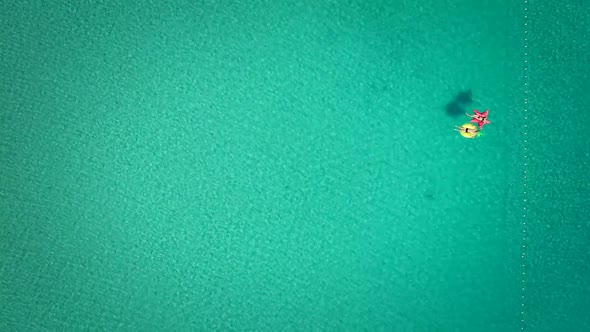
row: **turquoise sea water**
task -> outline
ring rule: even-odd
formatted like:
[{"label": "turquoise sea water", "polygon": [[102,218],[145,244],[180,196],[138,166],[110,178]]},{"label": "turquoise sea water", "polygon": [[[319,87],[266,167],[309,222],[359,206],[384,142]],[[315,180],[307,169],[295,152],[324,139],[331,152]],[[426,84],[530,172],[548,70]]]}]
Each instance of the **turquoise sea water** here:
[{"label": "turquoise sea water", "polygon": [[[281,2],[259,1],[224,3],[184,1],[125,4],[63,2],[53,5],[2,3],[0,42],[0,133],[0,330],[19,331],[73,330],[172,331],[246,330],[519,331],[523,325],[530,331],[590,331],[590,320],[585,313],[590,305],[588,165],[590,158],[584,108],[588,103],[588,11],[586,2],[530,3],[528,117],[524,119],[524,4],[510,1],[461,1],[409,1]],[[464,108],[490,109],[490,121],[482,138],[467,140],[452,130],[469,119],[444,109],[459,92],[472,90],[473,104]],[[527,215],[526,259],[522,260],[523,213]],[[524,203],[523,163],[527,162],[528,203]],[[526,292],[522,292],[524,262]]]}]

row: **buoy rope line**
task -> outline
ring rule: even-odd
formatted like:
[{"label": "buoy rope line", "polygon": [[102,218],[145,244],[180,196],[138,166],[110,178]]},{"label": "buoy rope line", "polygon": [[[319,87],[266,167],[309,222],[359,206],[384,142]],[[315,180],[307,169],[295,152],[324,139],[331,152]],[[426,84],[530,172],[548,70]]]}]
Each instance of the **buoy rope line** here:
[{"label": "buoy rope line", "polygon": [[526,268],[527,222],[527,193],[528,191],[527,186],[528,150],[528,137],[527,133],[528,129],[528,88],[529,84],[528,63],[528,56],[529,52],[528,47],[528,0],[524,0],[524,119],[523,123],[524,127],[524,133],[523,150],[524,154],[523,167],[523,204],[522,227],[522,240],[521,257],[522,277],[521,300],[521,330],[525,331],[525,312],[526,288],[525,284],[526,278]]}]

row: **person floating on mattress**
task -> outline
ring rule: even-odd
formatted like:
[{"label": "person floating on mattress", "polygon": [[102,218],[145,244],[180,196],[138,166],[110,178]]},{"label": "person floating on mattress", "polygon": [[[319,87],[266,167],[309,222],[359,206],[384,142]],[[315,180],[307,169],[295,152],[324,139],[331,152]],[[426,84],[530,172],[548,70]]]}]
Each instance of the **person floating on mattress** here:
[{"label": "person floating on mattress", "polygon": [[481,135],[481,131],[477,129],[478,128],[474,125],[469,123],[467,123],[460,126],[455,126],[455,130],[459,132],[463,137],[468,138],[473,138],[478,137]]},{"label": "person floating on mattress", "polygon": [[488,110],[484,111],[486,112],[480,113],[477,109],[473,109],[474,115],[468,114],[466,113],[467,116],[471,118],[470,122],[474,122],[478,124],[480,130],[482,129],[485,124],[489,124],[491,123],[487,118],[488,114]]}]

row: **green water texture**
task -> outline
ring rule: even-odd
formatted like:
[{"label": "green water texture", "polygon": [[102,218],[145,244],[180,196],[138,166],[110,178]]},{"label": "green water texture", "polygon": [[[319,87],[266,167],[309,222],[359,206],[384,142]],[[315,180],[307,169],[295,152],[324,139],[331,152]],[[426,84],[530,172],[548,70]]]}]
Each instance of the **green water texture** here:
[{"label": "green water texture", "polygon": [[[526,20],[524,1],[493,0],[365,1],[252,1],[52,2],[2,1],[0,13],[0,330],[9,331],[507,331],[590,331],[590,227],[588,107],[590,103],[588,9],[587,1],[529,1]],[[491,124],[484,126],[484,137],[465,140],[452,128],[469,121],[465,114],[451,114],[444,108],[461,91],[472,90],[473,102],[464,111],[489,109]],[[525,36],[529,53],[525,64]]]}]

